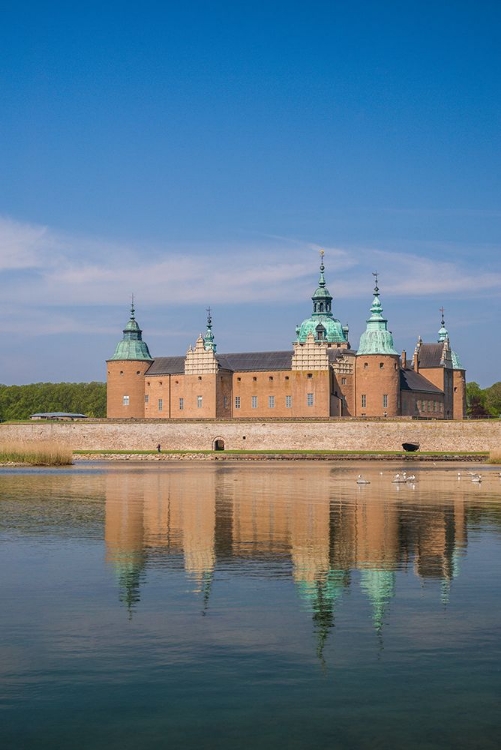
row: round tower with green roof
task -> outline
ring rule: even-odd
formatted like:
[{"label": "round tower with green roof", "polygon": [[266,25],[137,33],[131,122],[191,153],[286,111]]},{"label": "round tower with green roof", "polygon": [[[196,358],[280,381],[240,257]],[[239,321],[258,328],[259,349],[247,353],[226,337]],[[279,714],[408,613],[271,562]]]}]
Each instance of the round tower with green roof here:
[{"label": "round tower with green roof", "polygon": [[356,416],[396,416],[400,414],[400,366],[399,355],[394,348],[393,337],[387,326],[389,322],[384,317],[380,299],[376,273],[376,279],[370,317],[367,320],[366,330],[362,333],[356,359],[356,387],[357,393]]},{"label": "round tower with green roof", "polygon": [[135,318],[134,302],[132,299],[130,319],[123,330],[123,339],[117,344],[114,354],[107,362],[107,414],[109,418],[144,418],[144,402],[145,398],[144,375],[153,361],[146,343],[142,339],[142,332]]}]

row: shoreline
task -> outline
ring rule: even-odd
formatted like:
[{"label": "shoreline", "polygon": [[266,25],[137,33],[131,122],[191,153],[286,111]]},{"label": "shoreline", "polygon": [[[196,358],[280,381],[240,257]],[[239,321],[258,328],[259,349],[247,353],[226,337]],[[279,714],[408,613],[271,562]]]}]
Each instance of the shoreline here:
[{"label": "shoreline", "polygon": [[488,463],[490,454],[431,454],[405,453],[392,455],[376,453],[372,454],[362,453],[289,453],[285,454],[275,453],[244,453],[240,454],[222,453],[207,453],[187,452],[181,454],[169,453],[153,454],[116,453],[102,454],[98,453],[80,454],[74,454],[73,459],[74,463],[85,461],[115,461],[164,462],[193,461],[197,460],[206,461],[337,461],[393,461],[426,462],[467,462]]}]

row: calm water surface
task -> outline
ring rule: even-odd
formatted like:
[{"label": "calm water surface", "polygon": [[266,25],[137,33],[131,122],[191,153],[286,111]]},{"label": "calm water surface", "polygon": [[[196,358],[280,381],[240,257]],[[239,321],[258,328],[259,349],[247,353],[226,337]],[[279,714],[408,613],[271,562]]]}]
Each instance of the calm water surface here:
[{"label": "calm water surface", "polygon": [[[0,715],[2,748],[55,749],[201,748],[368,749],[413,748],[497,749],[501,746],[501,480],[496,467],[481,467],[483,482],[472,483],[468,465],[414,465],[415,482],[393,483],[394,476],[404,465],[307,462],[258,464],[168,463],[147,464],[80,464],[65,470],[0,469]],[[371,484],[356,484],[361,473]]]}]

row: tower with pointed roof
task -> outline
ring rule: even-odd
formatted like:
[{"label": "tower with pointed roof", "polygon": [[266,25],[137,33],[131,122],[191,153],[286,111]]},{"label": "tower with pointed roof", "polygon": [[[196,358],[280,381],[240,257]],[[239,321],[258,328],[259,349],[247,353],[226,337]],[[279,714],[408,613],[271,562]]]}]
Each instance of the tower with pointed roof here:
[{"label": "tower with pointed roof", "polygon": [[107,416],[115,418],[139,418],[144,417],[144,403],[145,399],[144,376],[153,361],[146,343],[142,339],[142,332],[135,318],[134,300],[132,298],[130,317],[128,322],[123,330],[123,338],[116,346],[114,354],[107,362]]},{"label": "tower with pointed roof", "polygon": [[375,274],[375,285],[370,317],[366,321],[366,330],[362,333],[356,359],[356,416],[385,416],[392,417],[400,414],[400,363],[399,356],[393,345],[393,337],[388,328],[388,322],[383,313],[379,292],[377,274]]},{"label": "tower with pointed roof", "polygon": [[348,333],[348,327],[342,325],[338,319],[334,318],[332,311],[332,296],[326,287],[324,259],[324,250],[320,251],[321,256],[320,273],[318,286],[312,297],[313,306],[312,315],[301,323],[296,329],[296,342],[305,343],[309,335],[313,336],[314,341],[318,343],[336,345],[340,348],[349,348]]}]

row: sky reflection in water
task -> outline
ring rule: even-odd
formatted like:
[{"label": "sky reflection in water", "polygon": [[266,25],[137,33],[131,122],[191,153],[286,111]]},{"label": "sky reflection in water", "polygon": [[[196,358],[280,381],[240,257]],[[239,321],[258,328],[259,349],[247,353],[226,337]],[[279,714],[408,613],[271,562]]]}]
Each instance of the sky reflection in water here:
[{"label": "sky reflection in water", "polygon": [[[2,596],[2,656],[0,674],[3,747],[56,748],[267,747],[308,748],[498,748],[501,734],[498,706],[501,684],[501,605],[499,571],[501,552],[501,480],[495,467],[483,468],[483,483],[472,483],[468,466],[418,465],[415,483],[396,484],[391,481],[401,467],[374,463],[361,465],[302,462],[291,464],[76,465],[70,472],[8,470],[0,472]],[[356,485],[361,471],[371,484]]]}]

